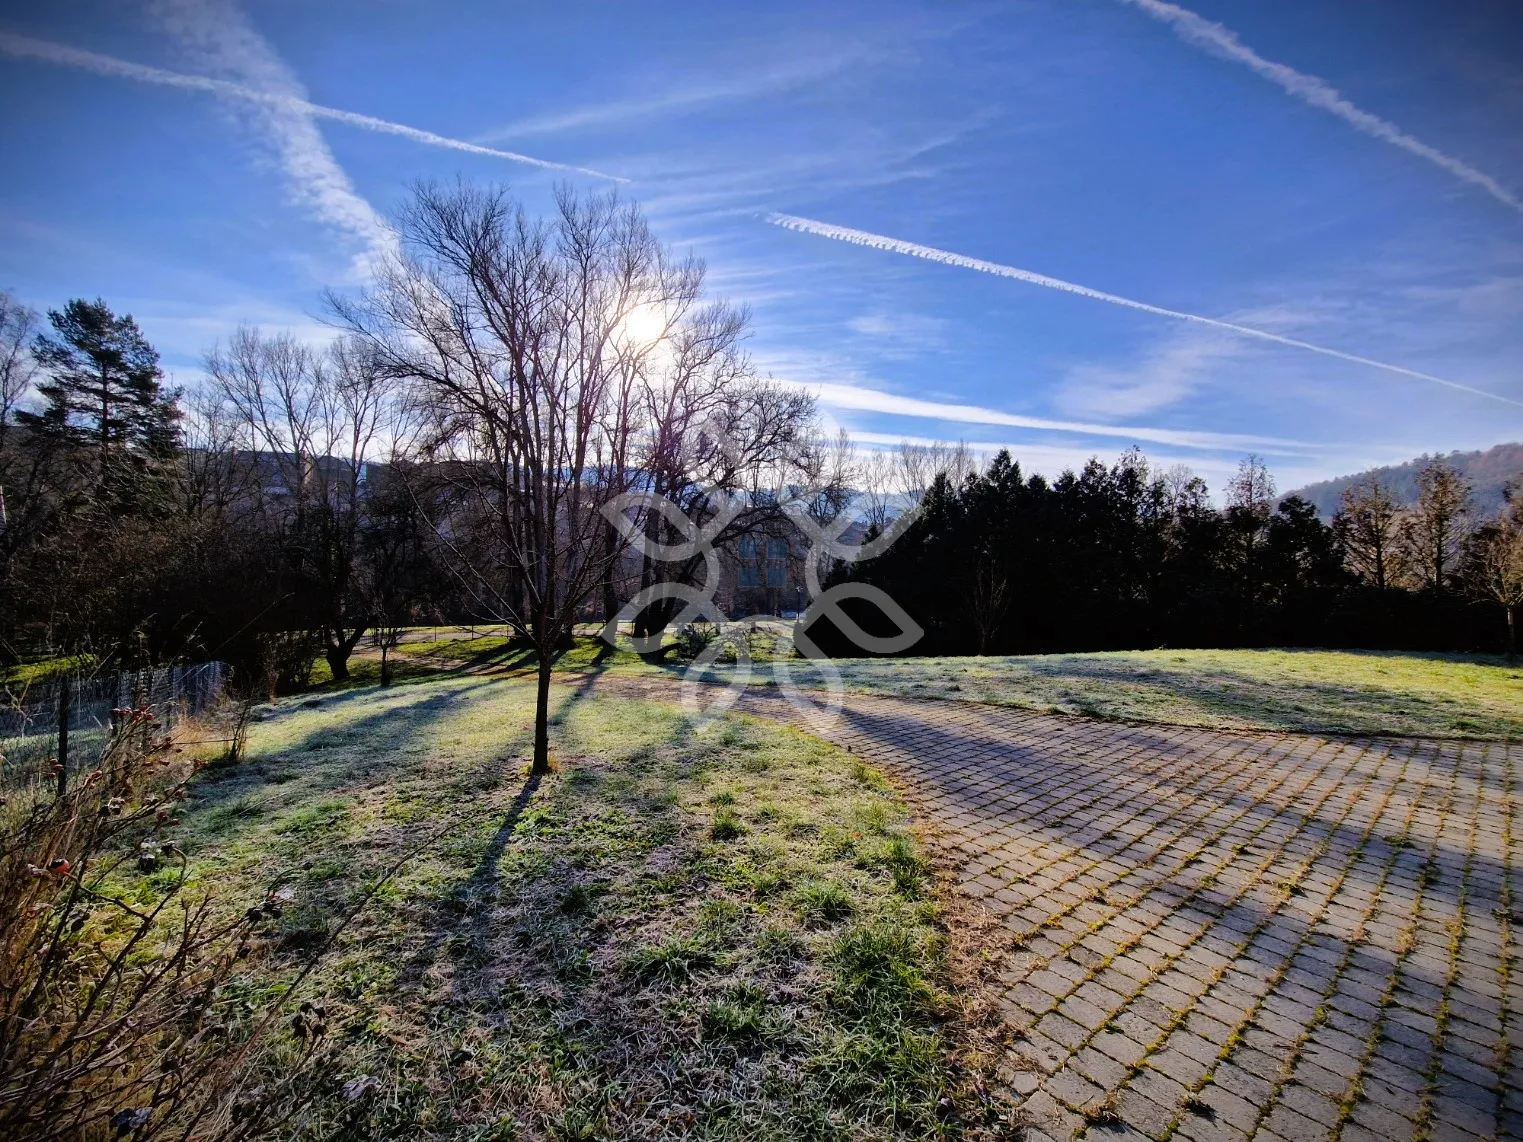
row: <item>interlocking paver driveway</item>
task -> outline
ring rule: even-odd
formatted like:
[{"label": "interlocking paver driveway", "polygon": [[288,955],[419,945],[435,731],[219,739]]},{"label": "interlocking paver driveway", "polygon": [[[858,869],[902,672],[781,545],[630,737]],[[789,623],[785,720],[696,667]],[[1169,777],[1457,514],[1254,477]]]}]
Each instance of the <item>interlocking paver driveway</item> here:
[{"label": "interlocking paver driveway", "polygon": [[[1513,812],[1523,744],[1340,739],[1094,722],[969,704],[852,696],[838,725],[824,735],[894,774],[935,829],[963,887],[1006,924],[1016,950],[1002,976],[1001,1006],[1016,1032],[1021,1067],[1011,1080],[1033,1125],[1027,1137],[1343,1140],[1523,1138],[1523,980],[1518,980]],[[782,700],[753,690],[739,708],[783,721],[799,720]]]}]

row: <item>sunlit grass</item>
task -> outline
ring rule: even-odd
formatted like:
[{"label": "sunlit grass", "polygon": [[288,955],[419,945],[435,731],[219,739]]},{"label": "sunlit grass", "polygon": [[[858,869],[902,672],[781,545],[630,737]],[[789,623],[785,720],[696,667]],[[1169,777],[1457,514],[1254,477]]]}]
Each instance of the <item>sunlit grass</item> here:
[{"label": "sunlit grass", "polygon": [[87,655],[50,657],[0,667],[0,685],[12,689],[23,689],[32,684],[46,682],[64,674],[87,671],[97,664],[96,656]]},{"label": "sunlit grass", "polygon": [[[835,662],[848,691],[913,697],[951,699],[1122,720],[1247,729],[1499,739],[1523,738],[1523,665],[1492,656],[1404,652],[1273,648],[1230,650],[1162,650],[995,657],[844,659]],[[557,662],[557,669],[572,676],[593,671],[679,674],[687,665],[671,657],[662,665],[649,665],[627,649],[611,652],[588,629]],[[797,685],[820,688],[827,677],[821,668],[799,658],[783,663]],[[763,648],[754,654],[749,676],[753,685],[769,686],[778,680]],[[417,631],[410,636],[419,643],[450,644],[456,632]],[[737,668],[721,663],[707,672],[712,681],[729,680]],[[500,666],[509,673],[533,668],[532,655]],[[765,641],[776,633],[764,623],[757,639]]]},{"label": "sunlit grass", "polygon": [[[1245,650],[1167,650],[1033,656],[838,660],[845,686],[859,692],[965,700],[1108,718],[1191,725],[1324,732],[1506,738],[1523,737],[1523,667],[1494,657],[1363,651],[1254,649]],[[790,666],[800,685],[820,685],[820,669],[800,661]],[[771,676],[771,668],[754,670],[755,681],[765,683]]]}]

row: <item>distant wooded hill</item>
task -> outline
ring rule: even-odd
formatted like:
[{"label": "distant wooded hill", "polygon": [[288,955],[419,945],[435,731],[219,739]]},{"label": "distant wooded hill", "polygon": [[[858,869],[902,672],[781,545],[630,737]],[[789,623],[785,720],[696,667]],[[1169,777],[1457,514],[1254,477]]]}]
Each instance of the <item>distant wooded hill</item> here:
[{"label": "distant wooded hill", "polygon": [[[1462,472],[1473,485],[1475,507],[1481,519],[1493,515],[1503,505],[1506,484],[1523,476],[1523,442],[1497,445],[1485,451],[1455,452],[1444,457]],[[1293,492],[1312,503],[1323,518],[1330,519],[1337,510],[1343,489],[1370,473],[1363,472],[1311,484]],[[1416,474],[1426,456],[1398,465],[1369,470],[1386,484],[1400,503],[1410,505],[1417,499]]]}]

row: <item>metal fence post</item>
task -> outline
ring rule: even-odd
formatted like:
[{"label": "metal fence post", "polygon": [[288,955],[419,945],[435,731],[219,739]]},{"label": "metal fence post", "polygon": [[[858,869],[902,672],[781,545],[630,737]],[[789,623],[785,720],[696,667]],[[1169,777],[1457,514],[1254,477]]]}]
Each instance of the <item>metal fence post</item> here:
[{"label": "metal fence post", "polygon": [[67,672],[60,675],[59,686],[57,745],[57,796],[61,799],[66,795],[67,789],[71,675]]}]

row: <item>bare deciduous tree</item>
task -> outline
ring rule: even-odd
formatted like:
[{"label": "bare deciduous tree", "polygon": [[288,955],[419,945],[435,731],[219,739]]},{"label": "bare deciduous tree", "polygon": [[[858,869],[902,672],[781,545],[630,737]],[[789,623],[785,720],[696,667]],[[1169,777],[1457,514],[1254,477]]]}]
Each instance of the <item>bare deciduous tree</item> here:
[{"label": "bare deciduous tree", "polygon": [[224,407],[207,423],[219,423],[245,451],[252,454],[252,483],[247,490],[271,530],[278,535],[297,573],[312,581],[317,627],[334,680],[348,679],[347,660],[368,627],[368,609],[359,582],[359,543],[367,467],[386,455],[394,440],[397,412],[391,386],[365,340],[342,337],[320,352],[286,335],[267,336],[247,327],[207,357],[207,371]]},{"label": "bare deciduous tree", "polygon": [[1400,532],[1400,509],[1391,492],[1373,473],[1346,488],[1342,494],[1340,508],[1334,519],[1334,528],[1344,548],[1346,559],[1352,571],[1379,589],[1387,588],[1393,580]]},{"label": "bare deciduous tree", "polygon": [[982,551],[973,572],[969,588],[969,603],[978,635],[978,653],[988,654],[1005,618],[1009,601],[1009,579],[1004,567],[996,555]]},{"label": "bare deciduous tree", "polygon": [[895,455],[886,450],[876,449],[867,453],[857,466],[857,479],[861,492],[861,508],[866,524],[880,534],[899,508],[898,471]]},{"label": "bare deciduous tree", "polygon": [[37,368],[30,353],[30,344],[37,327],[37,313],[19,302],[9,291],[0,291],[0,445],[3,445],[4,433],[14,411],[30,387]]},{"label": "bare deciduous tree", "polygon": [[858,507],[867,525],[880,534],[898,514],[918,506],[938,474],[946,473],[951,486],[956,489],[976,467],[975,458],[965,442],[918,444],[905,440],[893,449],[880,449],[869,452],[855,467],[855,478],[860,490]]},{"label": "bare deciduous tree", "polygon": [[642,411],[641,366],[660,348],[681,349],[668,316],[690,304],[697,287],[697,266],[673,260],[651,234],[639,211],[610,195],[582,198],[563,188],[549,221],[533,220],[500,189],[420,187],[399,219],[406,256],[383,270],[378,285],[358,301],[332,300],[342,323],[366,342],[388,376],[407,380],[430,429],[421,452],[430,461],[448,516],[436,530],[442,558],[478,605],[531,644],[539,660],[532,773],[548,771],[548,705],[552,661],[571,634],[581,606],[601,587],[609,563],[622,553],[621,543],[611,541],[602,508],[641,482],[631,445]]},{"label": "bare deciduous tree", "polygon": [[1455,465],[1436,457],[1427,461],[1417,473],[1418,502],[1402,516],[1400,527],[1400,544],[1406,572],[1416,585],[1429,590],[1442,590],[1453,576],[1461,546],[1471,529],[1471,487]]},{"label": "bare deciduous tree", "polygon": [[35,363],[30,353],[30,343],[37,326],[37,313],[22,304],[8,291],[0,291],[0,529],[6,528],[8,522],[6,494],[13,463],[6,446],[13,413],[30,387],[36,372]]},{"label": "bare deciduous tree", "polygon": [[1473,592],[1481,598],[1495,602],[1504,608],[1507,631],[1507,654],[1510,660],[1516,656],[1518,647],[1517,628],[1517,612],[1523,605],[1523,481],[1509,488],[1508,502],[1499,516],[1476,535],[1468,579]]},{"label": "bare deciduous tree", "polygon": [[903,493],[911,506],[918,505],[938,475],[945,473],[951,487],[957,489],[977,466],[976,459],[965,442],[920,444],[903,441],[898,448],[899,482]]},{"label": "bare deciduous tree", "polygon": [[1274,478],[1261,457],[1251,454],[1242,460],[1236,473],[1228,483],[1226,491],[1227,506],[1226,518],[1232,532],[1236,534],[1240,545],[1238,554],[1245,591],[1251,599],[1257,589],[1261,551],[1270,523],[1276,490]]},{"label": "bare deciduous tree", "polygon": [[[786,507],[800,496],[810,497],[809,510],[825,510],[842,487],[840,447],[815,439],[813,401],[809,393],[759,377],[738,347],[747,322],[744,314],[722,305],[708,305],[674,330],[671,348],[642,361],[638,376],[644,414],[635,428],[631,447],[644,476],[642,489],[675,505],[695,526],[708,526],[721,511],[727,516],[710,541],[720,548],[779,522]],[[659,583],[692,584],[706,564],[701,553],[674,562],[642,557],[640,584],[643,590]],[[649,636],[665,628],[675,611],[676,599],[660,598],[637,617],[635,634]],[[675,523],[664,515],[652,512],[646,519],[647,532],[660,544],[673,544]]]}]

